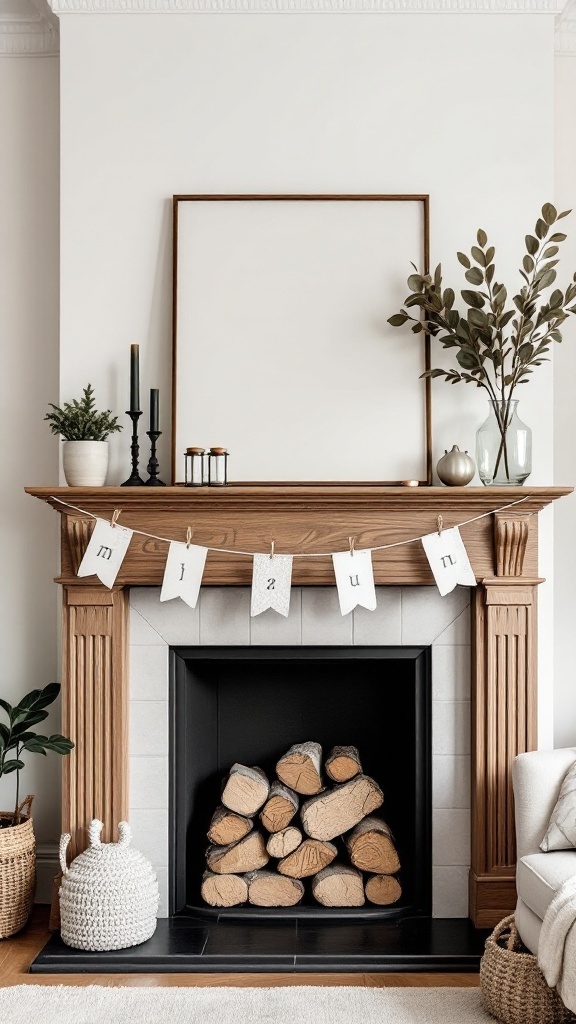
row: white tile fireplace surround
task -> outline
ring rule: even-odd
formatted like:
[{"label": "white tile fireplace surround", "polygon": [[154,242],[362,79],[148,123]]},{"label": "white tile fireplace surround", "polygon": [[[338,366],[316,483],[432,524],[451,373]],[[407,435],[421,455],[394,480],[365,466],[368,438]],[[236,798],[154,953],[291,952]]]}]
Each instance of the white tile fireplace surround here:
[{"label": "white tile fireplace surround", "polygon": [[341,616],[336,587],[293,587],[288,619],[270,610],[254,618],[250,616],[250,587],[203,587],[195,610],[178,601],[159,603],[160,588],[132,588],[130,594],[130,818],[134,845],[150,858],[158,873],[161,891],[160,916],[168,916],[168,655],[169,646],[346,645],[432,646],[432,669],[433,917],[468,917],[468,877],[470,857],[470,592],[462,587],[442,599],[434,587],[377,587],[378,607],[373,613],[359,607],[349,615]]}]

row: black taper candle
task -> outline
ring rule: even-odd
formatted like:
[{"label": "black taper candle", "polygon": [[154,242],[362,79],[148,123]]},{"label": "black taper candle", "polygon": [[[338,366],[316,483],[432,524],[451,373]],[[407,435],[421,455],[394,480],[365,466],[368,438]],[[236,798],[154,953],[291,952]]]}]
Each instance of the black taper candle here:
[{"label": "black taper candle", "polygon": [[150,431],[155,432],[159,431],[159,389],[153,387],[150,391]]},{"label": "black taper candle", "polygon": [[131,344],[131,351],[130,374],[130,412],[140,411],[139,380],[139,344]]}]

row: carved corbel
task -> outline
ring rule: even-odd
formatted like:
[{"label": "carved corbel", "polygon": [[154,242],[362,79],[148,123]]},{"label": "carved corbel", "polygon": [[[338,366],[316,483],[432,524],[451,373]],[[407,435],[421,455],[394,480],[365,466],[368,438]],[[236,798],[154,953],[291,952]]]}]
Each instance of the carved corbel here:
[{"label": "carved corbel", "polygon": [[507,511],[494,514],[494,537],[496,561],[496,576],[517,577],[522,575],[529,533],[531,514],[523,512]]},{"label": "carved corbel", "polygon": [[76,574],[80,565],[94,528],[95,522],[93,518],[88,519],[70,515],[66,515],[62,517],[70,561],[70,565],[74,574]]}]

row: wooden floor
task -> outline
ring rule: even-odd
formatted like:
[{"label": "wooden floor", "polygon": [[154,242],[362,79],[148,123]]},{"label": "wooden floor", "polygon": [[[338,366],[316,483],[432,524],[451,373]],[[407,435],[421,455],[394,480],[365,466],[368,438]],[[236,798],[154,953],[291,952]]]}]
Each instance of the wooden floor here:
[{"label": "wooden floor", "polygon": [[0,941],[0,987],[20,984],[61,985],[84,986],[94,984],[112,987],[123,986],[243,986],[258,987],[312,985],[327,986],[411,986],[415,987],[440,986],[477,987],[479,982],[479,974],[396,974],[388,973],[366,974],[273,974],[269,973],[243,974],[132,974],[32,975],[28,973],[29,966],[49,937],[48,924],[49,910],[48,906],[36,905],[30,922],[18,935]]}]

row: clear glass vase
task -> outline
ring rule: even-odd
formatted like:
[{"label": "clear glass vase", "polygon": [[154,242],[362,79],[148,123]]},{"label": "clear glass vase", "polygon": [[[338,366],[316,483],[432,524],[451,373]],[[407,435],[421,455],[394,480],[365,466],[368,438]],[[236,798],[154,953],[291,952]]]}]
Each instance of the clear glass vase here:
[{"label": "clear glass vase", "polygon": [[476,459],[479,476],[484,485],[512,486],[522,485],[530,474],[532,467],[532,435],[531,428],[521,421],[517,413],[518,400],[499,401],[489,400],[489,416],[476,433]]}]

